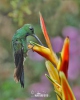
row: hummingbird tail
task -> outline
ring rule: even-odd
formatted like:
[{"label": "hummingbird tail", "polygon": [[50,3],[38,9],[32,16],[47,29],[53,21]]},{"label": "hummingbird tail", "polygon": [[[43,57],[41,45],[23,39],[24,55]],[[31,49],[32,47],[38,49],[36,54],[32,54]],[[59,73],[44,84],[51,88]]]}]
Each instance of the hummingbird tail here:
[{"label": "hummingbird tail", "polygon": [[14,79],[16,82],[17,84],[20,80],[21,87],[25,88],[24,87],[24,71],[23,66],[21,69],[15,68],[14,71]]},{"label": "hummingbird tail", "polygon": [[17,84],[19,80],[17,76],[17,68],[15,68],[14,71],[14,82],[15,80]]},{"label": "hummingbird tail", "polygon": [[24,87],[24,69],[23,67],[20,78],[21,87],[25,88]]},{"label": "hummingbird tail", "polygon": [[24,71],[23,60],[24,62],[23,51],[21,50],[16,53],[15,54],[15,63],[16,67],[14,71],[14,79],[17,83],[18,82],[20,81],[21,87],[24,87]]}]

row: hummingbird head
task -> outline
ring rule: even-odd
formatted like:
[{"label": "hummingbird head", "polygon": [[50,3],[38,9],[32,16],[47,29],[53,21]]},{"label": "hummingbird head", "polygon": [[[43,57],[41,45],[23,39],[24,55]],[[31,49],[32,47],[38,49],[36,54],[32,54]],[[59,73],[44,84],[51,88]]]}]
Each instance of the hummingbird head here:
[{"label": "hummingbird head", "polygon": [[42,45],[43,45],[41,41],[39,39],[35,34],[33,26],[30,24],[26,24],[23,26],[27,33],[26,34],[26,38],[28,36],[32,36]]},{"label": "hummingbird head", "polygon": [[33,35],[34,33],[34,29],[32,25],[30,24],[25,24],[23,27],[26,32],[26,36]]}]

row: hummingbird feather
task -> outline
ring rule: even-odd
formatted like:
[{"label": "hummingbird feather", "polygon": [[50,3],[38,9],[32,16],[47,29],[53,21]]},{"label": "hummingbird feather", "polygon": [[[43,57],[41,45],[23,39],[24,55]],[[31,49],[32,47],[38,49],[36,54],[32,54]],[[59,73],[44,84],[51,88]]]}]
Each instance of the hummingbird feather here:
[{"label": "hummingbird feather", "polygon": [[15,63],[16,67],[14,71],[14,79],[16,82],[20,81],[21,86],[24,87],[24,70],[23,66],[24,68],[23,63],[24,59],[23,54],[23,50],[22,49],[18,51],[14,54],[15,59]]},{"label": "hummingbird feather", "polygon": [[38,42],[42,45],[41,41],[39,39],[35,34],[33,26],[30,24],[25,24],[25,25],[16,31],[12,38],[12,43],[14,55],[15,63],[16,68],[14,70],[14,79],[16,82],[20,82],[21,86],[24,87],[24,67],[23,69],[24,65],[23,67],[23,61],[26,59],[23,59],[27,57],[28,48],[27,47],[27,38],[28,36],[32,36],[37,39]]}]

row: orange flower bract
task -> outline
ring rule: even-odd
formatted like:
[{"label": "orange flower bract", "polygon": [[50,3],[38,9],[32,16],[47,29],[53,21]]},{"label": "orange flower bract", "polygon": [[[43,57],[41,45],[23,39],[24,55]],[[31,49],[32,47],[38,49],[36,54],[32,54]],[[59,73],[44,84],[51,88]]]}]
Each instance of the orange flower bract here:
[{"label": "orange flower bract", "polygon": [[68,69],[69,61],[69,37],[66,37],[64,41],[63,47],[61,52],[60,52],[61,54],[59,60],[55,53],[52,49],[52,48],[49,37],[48,36],[45,25],[43,18],[40,12],[40,20],[41,26],[46,42],[48,46],[48,48],[40,45],[33,42],[31,42],[28,46],[29,49],[31,49],[39,54],[45,58],[46,58],[46,63],[45,61],[46,67],[50,76],[46,75],[50,81],[51,81],[54,86],[55,91],[57,95],[57,100],[76,100],[74,95],[73,94],[73,93],[68,83],[67,78]]},{"label": "orange flower bract", "polygon": [[61,56],[57,67],[58,70],[64,72],[64,73],[67,78],[68,74],[67,76],[68,71],[69,59],[69,38],[67,36],[64,42],[63,47],[61,52]]}]

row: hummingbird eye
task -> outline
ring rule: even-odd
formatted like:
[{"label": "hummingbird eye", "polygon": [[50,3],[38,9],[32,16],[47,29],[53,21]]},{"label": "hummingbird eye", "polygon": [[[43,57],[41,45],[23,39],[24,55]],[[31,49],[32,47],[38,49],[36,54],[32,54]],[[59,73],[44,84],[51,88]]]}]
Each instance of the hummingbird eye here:
[{"label": "hummingbird eye", "polygon": [[33,34],[34,30],[33,27],[30,26],[29,28],[32,32]]},{"label": "hummingbird eye", "polygon": [[33,30],[33,27],[31,26],[28,28],[31,30]]}]

